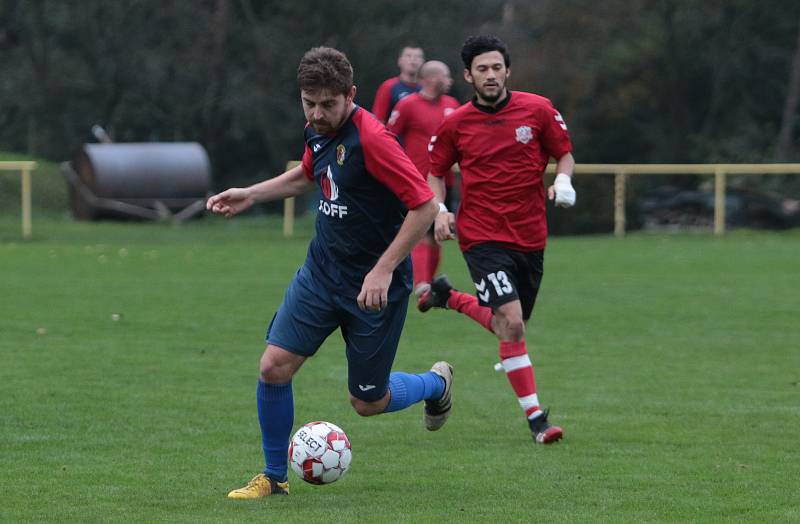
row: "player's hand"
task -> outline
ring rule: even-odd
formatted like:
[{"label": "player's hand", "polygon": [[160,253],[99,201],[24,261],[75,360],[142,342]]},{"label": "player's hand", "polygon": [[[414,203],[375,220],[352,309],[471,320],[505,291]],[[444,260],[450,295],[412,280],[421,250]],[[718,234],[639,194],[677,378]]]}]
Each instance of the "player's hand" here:
[{"label": "player's hand", "polygon": [[364,311],[379,311],[388,305],[388,290],[391,284],[393,272],[387,272],[375,266],[365,277],[360,293],[357,298],[357,302],[360,309]]},{"label": "player's hand", "polygon": [[206,208],[214,213],[223,215],[226,217],[231,217],[251,207],[255,202],[247,189],[241,188],[231,188],[209,198],[206,204]]},{"label": "player's hand", "polygon": [[555,200],[555,206],[567,208],[574,206],[576,199],[576,193],[572,185],[570,176],[560,172],[556,177],[553,185],[548,188],[548,197],[550,201]]},{"label": "player's hand", "polygon": [[434,235],[437,242],[442,242],[456,238],[455,237],[455,215],[451,212],[442,212],[436,216],[434,224]]}]

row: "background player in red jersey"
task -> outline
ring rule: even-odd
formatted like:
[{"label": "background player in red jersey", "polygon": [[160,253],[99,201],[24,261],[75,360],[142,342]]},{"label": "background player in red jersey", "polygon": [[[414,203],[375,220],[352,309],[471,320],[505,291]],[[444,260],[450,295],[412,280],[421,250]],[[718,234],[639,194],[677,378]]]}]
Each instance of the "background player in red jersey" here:
[{"label": "background player in red jersey", "polygon": [[387,122],[393,108],[402,98],[421,89],[417,84],[417,74],[424,61],[424,53],[421,47],[407,46],[401,50],[397,63],[401,75],[386,80],[378,88],[372,108],[372,113],[382,122]]},{"label": "background player in red jersey", "polygon": [[[459,162],[461,173],[461,201],[458,211],[457,231],[459,243],[477,291],[477,297],[453,290],[445,277],[435,278],[420,304],[423,311],[433,307],[449,307],[469,316],[497,335],[502,366],[524,412],[535,442],[546,444],[562,439],[563,429],[548,422],[548,411],[540,408],[532,366],[525,343],[525,325],[531,315],[543,273],[543,256],[547,234],[545,211],[546,196],[558,206],[571,207],[575,201],[575,192],[571,184],[574,162],[571,143],[564,120],[548,99],[534,94],[506,89],[506,81],[510,74],[510,59],[505,43],[493,36],[476,36],[466,39],[461,54],[465,66],[464,77],[474,88],[475,98],[447,117],[431,139],[431,171],[428,182],[441,201],[446,191],[443,178],[455,162]],[[440,242],[453,237],[454,215],[443,210],[435,220],[435,236]],[[553,185],[544,192],[543,173],[551,156],[557,160],[557,176]]]},{"label": "background player in red jersey", "polygon": [[[452,78],[448,66],[441,61],[428,61],[420,68],[419,75],[420,91],[409,95],[399,101],[392,112],[387,125],[388,129],[399,136],[409,157],[420,172],[426,176],[430,171],[430,163],[428,149],[431,137],[446,116],[461,104],[456,99],[446,94],[452,85]],[[429,289],[440,260],[441,246],[435,241],[432,227],[430,233],[416,245],[411,254],[413,265],[414,291],[419,296]],[[449,189],[453,186],[454,179],[452,171],[448,171],[445,180],[447,191],[445,203],[449,207],[452,193]]]}]

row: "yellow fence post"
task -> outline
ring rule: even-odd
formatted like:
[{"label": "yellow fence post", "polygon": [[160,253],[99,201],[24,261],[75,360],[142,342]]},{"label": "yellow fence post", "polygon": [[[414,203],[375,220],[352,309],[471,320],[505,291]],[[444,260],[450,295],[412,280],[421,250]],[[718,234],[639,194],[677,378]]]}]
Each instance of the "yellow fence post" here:
[{"label": "yellow fence post", "polygon": [[22,235],[23,239],[29,239],[32,234],[32,192],[31,175],[38,165],[35,161],[0,161],[0,172],[7,171],[20,172],[21,192],[22,230]]},{"label": "yellow fence post", "polygon": [[31,185],[30,170],[24,167],[21,171],[21,195],[22,217],[22,235],[24,239],[30,238],[32,234],[32,220],[31,216],[32,212],[31,195]]},{"label": "yellow fence post", "polygon": [[714,186],[715,190],[714,207],[714,235],[721,235],[725,233],[726,223],[725,225],[726,217],[725,201],[726,189],[726,175],[725,170],[721,167],[717,167],[715,170],[715,182]]},{"label": "yellow fence post", "polygon": [[614,183],[614,235],[618,237],[624,237],[626,226],[625,203],[626,175],[624,169],[618,169],[615,174]]},{"label": "yellow fence post", "polygon": [[283,235],[288,238],[293,236],[294,225],[295,209],[295,197],[289,197],[284,200],[284,203]]}]

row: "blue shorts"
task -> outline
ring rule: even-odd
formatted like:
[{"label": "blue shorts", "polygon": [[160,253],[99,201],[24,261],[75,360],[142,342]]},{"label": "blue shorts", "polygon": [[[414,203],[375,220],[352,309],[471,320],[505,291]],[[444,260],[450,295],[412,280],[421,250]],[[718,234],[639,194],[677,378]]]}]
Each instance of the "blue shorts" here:
[{"label": "blue shorts", "polygon": [[362,401],[373,402],[384,397],[388,389],[389,377],[407,312],[408,297],[392,303],[380,311],[368,312],[360,310],[355,299],[329,292],[325,286],[317,280],[306,266],[302,266],[289,286],[282,302],[267,331],[266,342],[295,354],[307,357],[313,356],[327,337],[339,327],[345,342],[348,365],[348,386],[351,394]]}]

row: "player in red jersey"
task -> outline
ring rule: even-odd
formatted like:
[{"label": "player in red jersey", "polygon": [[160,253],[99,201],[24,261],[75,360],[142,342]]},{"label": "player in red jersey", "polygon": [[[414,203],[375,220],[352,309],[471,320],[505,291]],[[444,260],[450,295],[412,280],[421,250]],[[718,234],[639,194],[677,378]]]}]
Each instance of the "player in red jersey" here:
[{"label": "player in red jersey", "polygon": [[421,48],[413,46],[406,46],[401,51],[397,63],[401,75],[386,80],[378,88],[372,108],[372,113],[382,122],[386,123],[395,105],[404,97],[415,92],[419,91],[420,87],[417,83],[417,74],[424,61],[424,53]]},{"label": "player in red jersey", "polygon": [[[428,148],[430,140],[445,117],[460,105],[456,99],[446,94],[452,85],[452,78],[448,66],[441,61],[428,61],[420,68],[419,75],[421,90],[400,100],[392,112],[386,127],[401,138],[406,152],[421,174],[427,175],[430,171]],[[418,297],[429,289],[440,260],[441,246],[435,241],[432,227],[430,233],[416,245],[411,254],[413,265],[414,290]],[[448,197],[453,194],[449,189],[453,186],[453,173],[449,170],[444,180],[448,189],[445,204],[450,205]]]},{"label": "player in red jersey", "polygon": [[[428,182],[441,202],[446,190],[442,178],[457,161],[461,170],[461,200],[457,219],[441,205],[435,224],[435,239],[442,241],[453,238],[452,229],[456,223],[459,243],[477,291],[477,297],[453,290],[445,277],[435,278],[422,303],[422,311],[434,307],[447,307],[468,315],[497,336],[502,366],[524,412],[535,442],[546,444],[562,439],[563,429],[548,422],[548,411],[540,408],[532,366],[525,343],[525,325],[531,315],[543,273],[543,256],[547,234],[545,211],[546,197],[558,206],[571,207],[576,200],[571,178],[574,167],[571,143],[564,120],[548,99],[530,93],[508,90],[505,83],[510,75],[510,58],[505,44],[495,36],[469,37],[460,52],[465,66],[464,77],[474,88],[475,98],[448,116],[431,139],[430,148],[431,171]],[[557,159],[555,183],[545,191],[543,173],[551,157]]]}]

